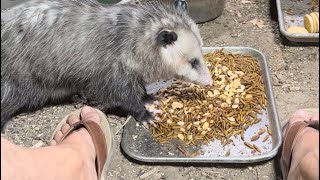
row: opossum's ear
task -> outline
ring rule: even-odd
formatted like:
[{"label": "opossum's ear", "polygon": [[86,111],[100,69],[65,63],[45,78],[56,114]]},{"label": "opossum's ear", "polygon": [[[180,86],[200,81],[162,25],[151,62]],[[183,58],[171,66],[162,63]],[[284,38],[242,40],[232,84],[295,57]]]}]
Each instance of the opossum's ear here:
[{"label": "opossum's ear", "polygon": [[157,40],[158,44],[162,45],[164,46],[169,45],[176,41],[178,37],[176,33],[175,32],[171,32],[167,31],[163,30],[165,31],[161,31],[158,35]]},{"label": "opossum's ear", "polygon": [[188,5],[186,1],[184,0],[175,0],[174,5],[177,10],[180,11],[185,14],[188,14]]}]

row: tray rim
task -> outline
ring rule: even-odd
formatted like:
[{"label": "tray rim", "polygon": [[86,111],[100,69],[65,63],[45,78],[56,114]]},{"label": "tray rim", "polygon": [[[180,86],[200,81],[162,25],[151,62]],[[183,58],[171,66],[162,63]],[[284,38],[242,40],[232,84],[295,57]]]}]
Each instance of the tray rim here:
[{"label": "tray rim", "polygon": [[[270,76],[269,67],[267,60],[264,54],[260,51],[256,49],[249,47],[226,46],[224,47],[202,47],[203,51],[219,50],[223,48],[227,52],[234,52],[244,50],[249,50],[258,54],[262,57],[261,62],[265,67],[266,84],[265,86],[271,95],[269,100],[270,106],[273,111],[274,124],[277,131],[278,143],[273,145],[272,150],[264,154],[255,156],[244,156],[246,157],[232,156],[228,157],[222,156],[210,157],[212,158],[204,157],[192,157],[194,158],[188,157],[145,157],[132,153],[124,143],[123,138],[121,140],[121,147],[126,154],[130,157],[136,160],[144,162],[154,163],[158,162],[159,163],[252,163],[264,161],[271,159],[277,155],[282,143],[282,133],[279,119],[277,111],[276,104],[273,93],[273,89]],[[131,118],[131,121],[135,121],[134,118]]]},{"label": "tray rim", "polygon": [[288,40],[296,42],[319,42],[319,33],[303,34],[299,34],[289,33],[285,30],[285,26],[283,13],[282,9],[281,0],[276,0],[277,10],[278,18],[280,29],[280,31]]}]

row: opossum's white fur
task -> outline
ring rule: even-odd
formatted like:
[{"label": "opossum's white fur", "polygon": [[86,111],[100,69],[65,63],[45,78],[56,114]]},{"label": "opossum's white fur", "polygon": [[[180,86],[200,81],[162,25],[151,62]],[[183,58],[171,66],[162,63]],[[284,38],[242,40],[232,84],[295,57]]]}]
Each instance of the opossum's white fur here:
[{"label": "opossum's white fur", "polygon": [[189,60],[193,57],[197,57],[202,66],[205,67],[206,65],[202,55],[202,52],[200,48],[198,48],[202,42],[197,41],[196,37],[191,32],[183,30],[174,31],[178,34],[178,39],[171,48],[165,48],[161,49],[161,54],[163,57],[164,62],[171,66],[175,69],[174,72],[183,79],[187,81],[194,82],[198,84],[205,85],[210,85],[213,79],[209,78],[211,73],[204,68],[200,68],[204,71],[199,71],[199,69],[196,69],[190,66]]},{"label": "opossum's white fur", "polygon": [[20,6],[15,10],[18,14],[9,20],[1,22],[1,126],[21,108],[40,108],[49,101],[57,101],[83,91],[94,91],[98,100],[106,108],[119,107],[139,121],[146,121],[153,117],[144,107],[146,99],[145,84],[159,80],[176,78],[193,82],[203,85],[212,85],[212,79],[203,59],[201,50],[202,42],[199,31],[195,23],[182,11],[157,3],[138,5],[124,4],[105,7],[88,0],[74,1],[70,0],[28,2],[25,6]]}]

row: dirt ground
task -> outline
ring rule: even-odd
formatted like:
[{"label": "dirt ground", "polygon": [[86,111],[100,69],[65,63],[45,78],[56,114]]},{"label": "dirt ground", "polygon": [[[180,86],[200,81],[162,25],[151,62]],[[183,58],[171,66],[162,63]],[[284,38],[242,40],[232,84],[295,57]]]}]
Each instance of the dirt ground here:
[{"label": "dirt ground", "polygon": [[[273,83],[273,89],[280,121],[284,121],[291,114],[298,109],[302,108],[319,107],[319,44],[293,43],[284,40],[280,34],[277,19],[275,2],[266,0],[250,0],[251,3],[240,3],[240,0],[228,0],[223,14],[215,20],[199,25],[205,46],[243,46],[255,48],[264,53],[268,60]],[[138,162],[126,156],[122,151],[120,147],[121,136],[122,130],[115,137],[116,141],[113,159],[108,175],[108,179],[121,180],[141,179],[140,176],[149,171],[151,175],[144,179],[192,180],[209,179],[223,180],[221,179],[244,180],[268,180],[281,179],[277,158],[263,162],[251,164],[168,164],[162,165]],[[63,117],[75,109],[73,105],[53,105],[31,113],[19,115],[11,121],[5,131],[5,137],[11,141],[21,146],[30,147],[40,142],[47,143],[57,124]],[[109,116],[113,131],[116,132],[121,126],[126,119],[113,116]],[[248,22],[256,18],[262,20],[265,26],[260,28]]]}]

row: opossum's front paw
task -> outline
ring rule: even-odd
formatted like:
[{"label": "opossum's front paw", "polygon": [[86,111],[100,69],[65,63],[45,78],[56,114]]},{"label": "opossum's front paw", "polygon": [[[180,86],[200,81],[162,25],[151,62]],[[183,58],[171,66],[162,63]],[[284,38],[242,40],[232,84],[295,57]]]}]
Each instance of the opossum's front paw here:
[{"label": "opossum's front paw", "polygon": [[71,101],[74,107],[78,109],[83,107],[84,106],[86,102],[85,99],[84,100],[81,96],[77,95],[75,95],[71,97]]},{"label": "opossum's front paw", "polygon": [[153,95],[145,94],[143,98],[143,102],[146,104],[149,104],[150,102],[150,104],[154,102],[156,99]]},{"label": "opossum's front paw", "polygon": [[155,101],[151,104],[145,104],[145,108],[150,112],[154,114],[162,114],[163,112],[163,111],[157,108],[159,104],[159,102],[157,101]]},{"label": "opossum's front paw", "polygon": [[145,110],[142,114],[141,112],[137,118],[136,116],[136,120],[143,124],[143,127],[144,125],[147,129],[149,126],[149,125],[157,127],[155,126],[157,126],[154,122],[155,119],[156,121],[157,117],[156,117],[151,113],[149,111]]},{"label": "opossum's front paw", "polygon": [[82,93],[77,94],[73,96],[72,96],[71,100],[74,105],[75,108],[81,108],[86,105],[89,106],[96,107],[100,104],[99,103],[93,96],[94,95],[83,93],[85,92],[80,92]]},{"label": "opossum's front paw", "polygon": [[157,127],[157,125],[152,121],[154,120],[149,120],[148,122],[144,121],[142,123],[145,128],[149,128],[149,124],[152,126]]}]

